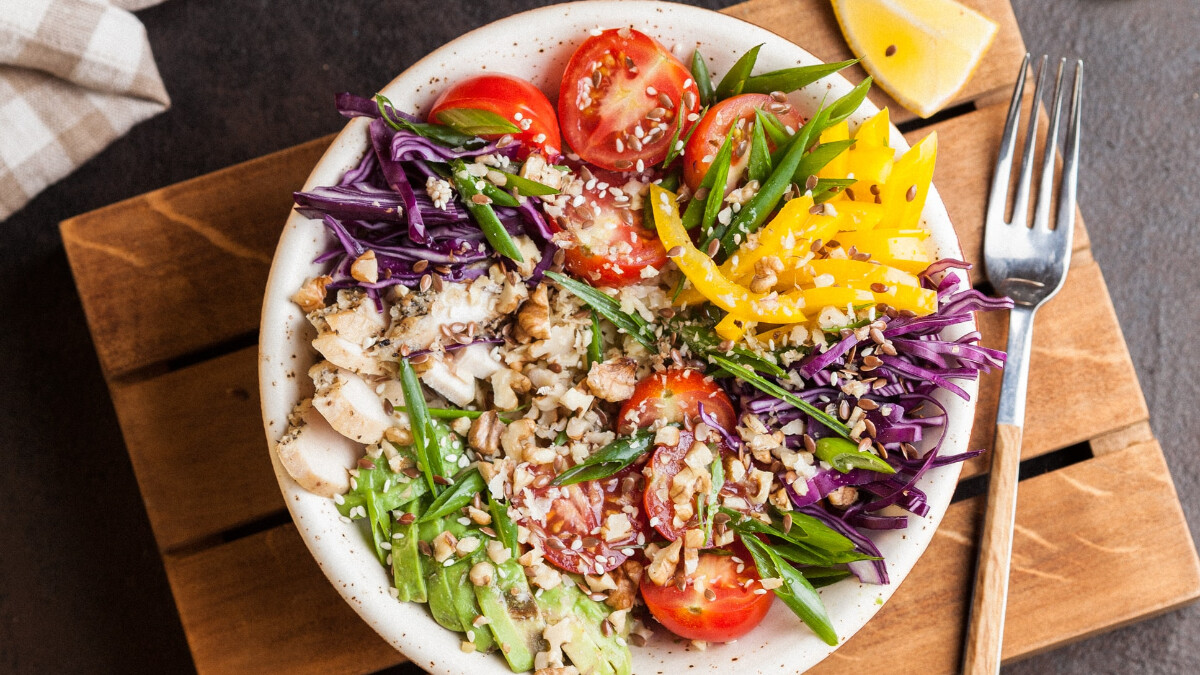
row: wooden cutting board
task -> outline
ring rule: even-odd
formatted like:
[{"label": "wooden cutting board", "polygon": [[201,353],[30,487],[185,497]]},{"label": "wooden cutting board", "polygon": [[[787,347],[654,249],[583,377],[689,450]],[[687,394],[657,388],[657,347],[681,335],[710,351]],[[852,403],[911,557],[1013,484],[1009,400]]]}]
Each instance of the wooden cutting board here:
[{"label": "wooden cutting board", "polygon": [[[273,476],[259,414],[256,359],[258,316],[268,268],[292,198],[331,139],[323,138],[62,222],[61,233],[197,669],[209,672],[372,672],[405,660],[362,622],[325,579],[291,524]],[[1200,596],[1200,564],[1160,448],[1150,431],[1146,406],[1102,276],[1080,221],[1070,273],[1062,293],[1037,315],[1022,474],[1040,473],[1022,482],[1004,650],[1005,659],[1020,658],[1173,609]],[[957,667],[982,499],[973,497],[954,502],[927,552],[879,615],[813,672],[829,673],[869,667],[876,672],[952,673]],[[936,121],[918,121],[877,90],[873,96],[914,140],[936,129],[941,145],[935,180],[971,262],[979,262],[986,189],[1008,97],[1024,47],[1008,0],[967,0],[1002,26],[999,35],[960,100]],[[725,12],[775,31],[829,62],[850,57],[826,0],[750,0]],[[990,446],[999,376],[983,378],[972,447]],[[1003,349],[1007,318],[997,313],[980,317],[985,344]],[[985,460],[968,463],[961,478],[966,482],[987,470]]]}]

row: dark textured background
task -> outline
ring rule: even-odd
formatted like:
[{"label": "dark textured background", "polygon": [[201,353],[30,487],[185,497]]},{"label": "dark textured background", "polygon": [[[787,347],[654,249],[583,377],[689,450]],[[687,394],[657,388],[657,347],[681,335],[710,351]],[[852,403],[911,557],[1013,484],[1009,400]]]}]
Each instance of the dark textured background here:
[{"label": "dark textured background", "polygon": [[[0,226],[0,287],[10,294],[0,338],[0,443],[7,465],[0,475],[0,673],[189,672],[188,652],[55,226],[64,218],[337,130],[343,123],[331,110],[332,91],[372,91],[430,50],[474,27],[541,3],[530,0],[349,1],[307,0],[172,0],[141,13],[174,106],[169,112],[142,125]],[[1200,282],[1200,176],[1197,169],[1200,152],[1200,2],[1188,0],[1016,0],[1016,14],[1032,52],[1085,58],[1088,68],[1081,192],[1083,210],[1152,412],[1152,424],[1162,443],[1192,528],[1200,524],[1200,460],[1195,437],[1200,428],[1194,409],[1200,398],[1194,368],[1200,324],[1193,299]],[[1013,665],[1011,673],[1200,673],[1200,607],[1192,607]],[[711,0],[699,3],[716,9],[733,3]]]}]

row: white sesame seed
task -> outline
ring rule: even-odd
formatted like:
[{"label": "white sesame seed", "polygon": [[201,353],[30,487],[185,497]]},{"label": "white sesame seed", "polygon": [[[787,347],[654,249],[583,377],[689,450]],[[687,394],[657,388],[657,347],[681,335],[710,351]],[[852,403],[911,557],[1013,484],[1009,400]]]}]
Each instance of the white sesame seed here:
[{"label": "white sesame seed", "polygon": [[514,115],[514,120],[518,122],[519,122],[524,118],[523,113],[517,111]]},{"label": "white sesame seed", "polygon": [[645,169],[645,165],[643,159],[638,159],[636,163],[636,170],[639,172],[643,172]]},{"label": "white sesame seed", "polygon": [[657,96],[657,90],[652,86],[648,86],[646,89],[646,94],[649,96],[653,96],[651,97]]}]

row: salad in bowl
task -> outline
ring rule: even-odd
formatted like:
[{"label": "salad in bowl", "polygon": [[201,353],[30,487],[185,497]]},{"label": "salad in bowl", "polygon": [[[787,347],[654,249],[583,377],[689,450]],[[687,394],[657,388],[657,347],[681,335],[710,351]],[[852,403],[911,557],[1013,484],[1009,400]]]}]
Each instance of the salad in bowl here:
[{"label": "salad in bowl", "polygon": [[[1006,306],[972,291],[932,179],[938,139],[932,134],[908,149],[882,112],[864,100],[871,80],[852,88],[835,73],[852,62],[823,64],[778,39],[722,16],[656,3],[618,3],[625,22],[598,19],[609,2],[532,13],[560,25],[554,58],[526,43],[522,57],[543,60],[534,73],[478,60],[460,45],[447,55],[459,64],[427,93],[403,78],[376,95],[339,94],[335,105],[351,122],[301,193],[272,271],[263,329],[264,409],[278,475],[305,540],[341,592],[382,635],[432,669],[459,672],[504,664],[517,673],[625,673],[719,663],[698,653],[718,649],[761,670],[811,666],[865,622],[920,555],[949,499],[969,429],[976,375],[1002,365],[1004,354],[979,346],[972,312]],[[692,12],[736,23],[750,45],[740,53],[707,60],[705,39],[685,49],[664,40]]]}]

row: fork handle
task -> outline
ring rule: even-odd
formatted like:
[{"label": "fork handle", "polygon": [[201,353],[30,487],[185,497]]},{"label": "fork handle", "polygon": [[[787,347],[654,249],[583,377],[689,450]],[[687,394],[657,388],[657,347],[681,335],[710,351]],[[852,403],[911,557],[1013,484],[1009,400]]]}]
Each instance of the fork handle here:
[{"label": "fork handle", "polygon": [[985,515],[976,569],[974,589],[963,660],[963,673],[970,675],[991,675],[999,672],[1015,518],[1027,382],[1031,349],[1034,308],[1017,306],[1010,313],[1007,352],[1008,356],[1002,382]]}]

